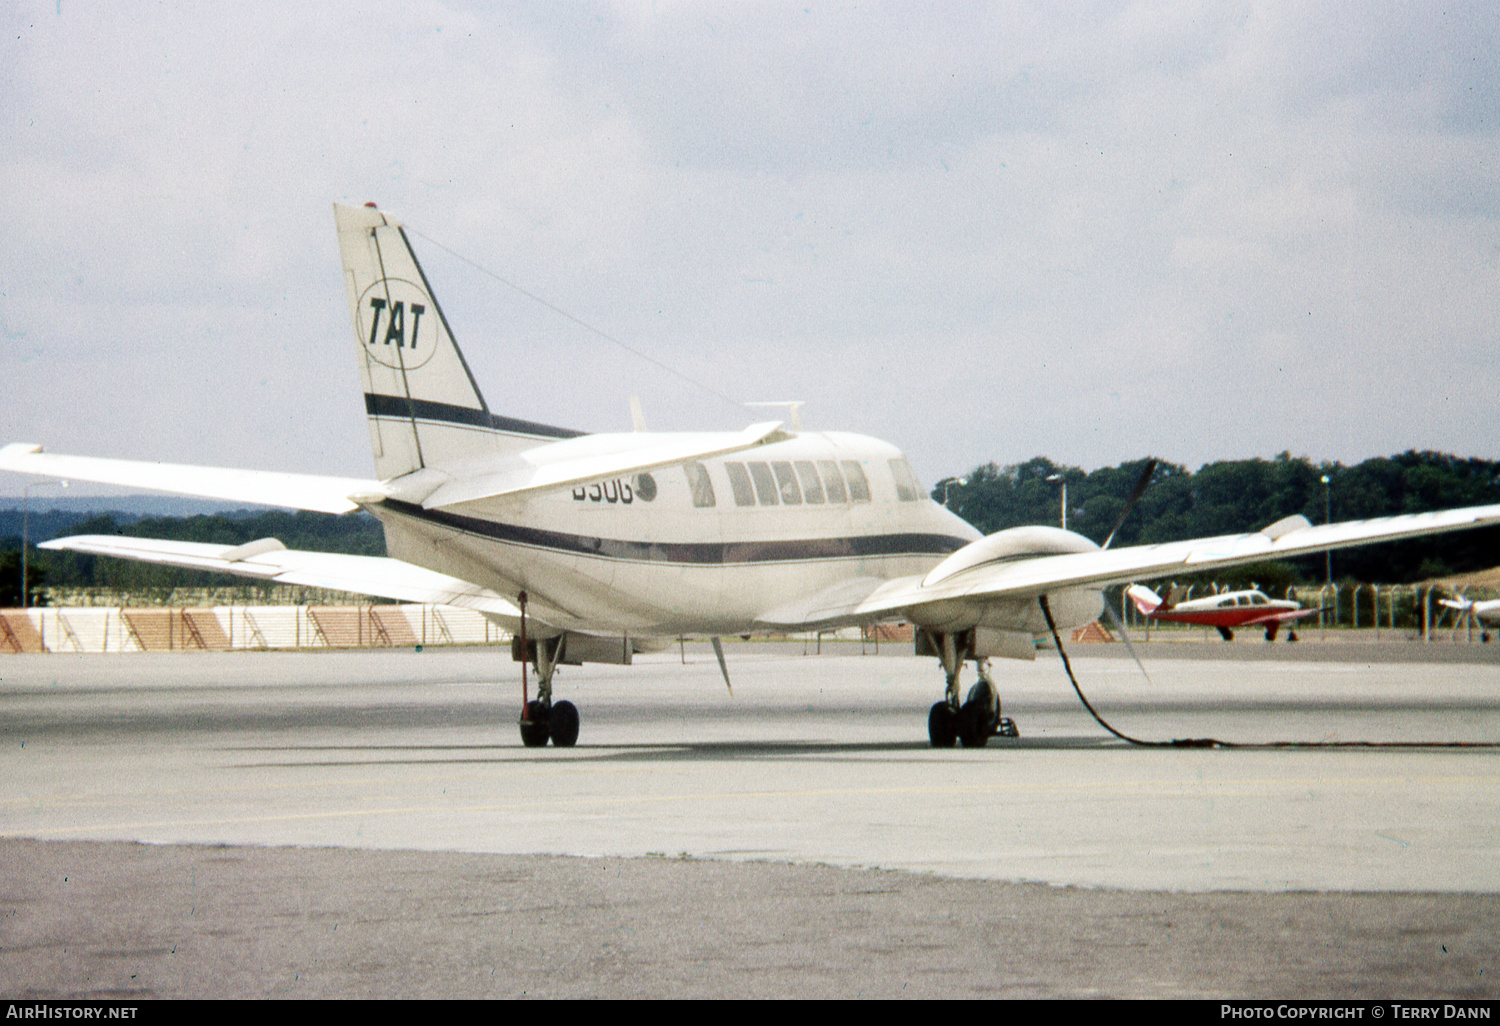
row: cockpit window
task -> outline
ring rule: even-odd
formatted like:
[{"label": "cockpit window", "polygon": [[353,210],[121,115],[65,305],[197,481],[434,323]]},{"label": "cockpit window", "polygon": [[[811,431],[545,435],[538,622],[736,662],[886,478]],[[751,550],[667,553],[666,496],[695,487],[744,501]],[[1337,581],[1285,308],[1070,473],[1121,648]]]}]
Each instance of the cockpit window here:
[{"label": "cockpit window", "polygon": [[922,496],[922,490],[906,458],[890,459],[889,464],[894,479],[898,500],[903,501],[918,501]]},{"label": "cockpit window", "polygon": [[867,479],[859,462],[851,460],[846,460],[842,462],[842,467],[847,478],[850,498],[852,502],[867,502],[872,501]]},{"label": "cockpit window", "polygon": [[736,505],[742,507],[755,505],[754,493],[749,475],[743,463],[737,462],[725,462],[725,468],[729,477]]},{"label": "cockpit window", "polygon": [[797,461],[795,465],[801,483],[805,501],[810,504],[822,504],[824,500],[824,492],[818,476],[817,469],[811,461]]},{"label": "cockpit window", "polygon": [[707,470],[702,463],[694,462],[687,462],[684,466],[692,497],[693,505],[699,508],[708,508],[716,506],[716,500],[712,482]]}]

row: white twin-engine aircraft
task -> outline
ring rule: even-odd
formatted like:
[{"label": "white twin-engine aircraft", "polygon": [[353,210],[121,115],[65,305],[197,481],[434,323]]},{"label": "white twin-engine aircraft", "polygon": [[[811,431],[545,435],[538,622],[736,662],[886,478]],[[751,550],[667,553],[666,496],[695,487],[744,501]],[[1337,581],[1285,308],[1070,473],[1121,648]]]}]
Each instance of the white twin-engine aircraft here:
[{"label": "white twin-engine aircraft", "polygon": [[[1500,522],[1500,505],[1320,526],[1294,516],[1253,534],[1114,549],[1050,526],[1017,528],[985,536],[926,496],[901,451],[873,438],[760,422],[738,432],[585,434],[498,415],[484,401],[399,222],[373,206],[334,206],[377,478],[364,480],[61,456],[21,443],[0,448],[0,469],[316,511],[367,510],[383,524],[389,558],[292,551],[270,538],[232,547],[102,535],[62,538],[45,546],[384,597],[474,608],[515,634],[513,657],[522,662],[521,738],[527,746],[575,744],[580,720],[572,702],[554,701],[553,678],[559,663],[630,663],[635,652],[681,635],[710,637],[723,669],[721,635],[810,630],[902,620],[916,625],[918,652],[937,656],[946,674],[946,693],[929,712],[929,738],[936,747],[981,746],[998,733],[1014,736],[988,669],[991,657],[1035,659],[1036,639],[1095,620],[1107,585]],[[971,660],[979,682],[961,696],[960,673]],[[527,665],[537,672],[535,698],[527,695]]]}]

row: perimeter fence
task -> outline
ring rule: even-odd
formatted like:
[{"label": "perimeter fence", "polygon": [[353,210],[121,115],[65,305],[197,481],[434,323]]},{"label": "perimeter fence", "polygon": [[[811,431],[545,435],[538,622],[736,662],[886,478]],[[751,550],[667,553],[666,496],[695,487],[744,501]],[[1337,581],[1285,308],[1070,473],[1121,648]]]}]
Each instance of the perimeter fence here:
[{"label": "perimeter fence", "polygon": [[[190,593],[179,590],[166,597],[184,604],[149,604],[150,596],[133,596],[141,605],[106,604],[111,595],[50,595],[77,603],[0,610],[0,653],[119,653],[157,651],[250,650],[488,645],[509,642],[511,634],[475,610],[433,604],[238,604],[213,600],[232,597],[213,591]],[[1494,597],[1495,589],[1428,585],[1341,584],[1288,587],[1284,596],[1320,612],[1281,632],[1307,639],[1487,643],[1493,628],[1443,601],[1481,601]],[[1147,620],[1124,595],[1122,589],[1112,589],[1108,600],[1133,639],[1148,641],[1214,637],[1214,628]],[[821,653],[823,641],[854,639],[878,653],[883,642],[910,646],[910,626],[881,625],[849,632],[824,631],[782,636]],[[1178,602],[1237,590],[1224,584],[1183,586]],[[1114,641],[1111,628],[1096,625],[1074,632],[1074,641]],[[296,598],[337,599],[343,594],[297,591]]]},{"label": "perimeter fence", "polygon": [[492,644],[509,640],[510,635],[476,611],[449,606],[380,604],[325,606],[305,605],[173,607],[46,606],[28,609],[0,610],[0,653],[45,652],[110,653],[157,651],[269,650],[274,649],[402,647]]}]

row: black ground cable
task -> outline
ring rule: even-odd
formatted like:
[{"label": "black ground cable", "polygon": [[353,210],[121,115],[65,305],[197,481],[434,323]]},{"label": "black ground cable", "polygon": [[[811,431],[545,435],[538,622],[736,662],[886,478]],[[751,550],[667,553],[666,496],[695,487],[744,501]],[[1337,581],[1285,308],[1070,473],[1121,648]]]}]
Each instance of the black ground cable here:
[{"label": "black ground cable", "polygon": [[1116,729],[1101,717],[1081,691],[1051,614],[1047,596],[1043,594],[1039,598],[1039,603],[1070,681],[1080,701],[1098,724],[1111,734],[1129,743],[1140,747],[1159,748],[1283,749],[1292,748],[1500,748],[1500,742],[1451,742],[1303,741],[1284,741],[1240,743],[1223,741],[1212,738],[1176,739],[1168,741],[1148,741],[1132,737]]},{"label": "black ground cable", "polygon": [[1116,729],[1102,718],[1083,694],[1075,676],[1057,630],[1054,619],[1051,613],[1047,595],[1043,594],[1039,598],[1039,603],[1071,684],[1083,705],[1099,725],[1110,733],[1131,744],[1143,747],[1220,747],[1224,744],[1213,739],[1195,739],[1165,742],[1157,741],[1147,741],[1132,737]]}]

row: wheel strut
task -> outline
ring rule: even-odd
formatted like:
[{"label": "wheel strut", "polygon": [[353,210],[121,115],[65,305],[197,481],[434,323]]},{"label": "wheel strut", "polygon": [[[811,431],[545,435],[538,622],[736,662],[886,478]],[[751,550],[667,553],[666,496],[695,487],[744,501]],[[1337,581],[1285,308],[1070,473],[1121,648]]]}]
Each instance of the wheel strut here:
[{"label": "wheel strut", "polygon": [[521,622],[520,627],[520,655],[522,664],[523,706],[518,725],[522,741],[526,747],[544,747],[550,739],[555,747],[573,747],[579,734],[580,717],[575,705],[569,701],[553,702],[552,681],[565,649],[566,634],[535,641],[534,662],[538,675],[536,700],[528,697],[527,664],[533,661],[526,630],[526,595],[524,591],[520,595]]},{"label": "wheel strut", "polygon": [[981,677],[960,703],[959,679],[970,648],[968,634],[956,634],[945,631],[926,631],[927,641],[942,663],[947,680],[943,699],[927,711],[927,737],[935,748],[950,748],[959,741],[967,748],[983,748],[993,736],[1017,739],[1016,721],[1001,713],[1001,695],[990,673],[990,660],[975,654],[974,663]]},{"label": "wheel strut", "polygon": [[929,738],[933,747],[946,748],[960,742],[966,747],[984,747],[991,736],[1018,737],[1019,733],[1012,719],[1002,716],[998,692],[991,677],[988,658],[974,657],[979,679],[961,703],[960,698],[960,676],[969,646],[967,637],[946,632],[928,632],[927,638],[942,664],[946,675],[945,698],[931,707],[928,720]]}]

